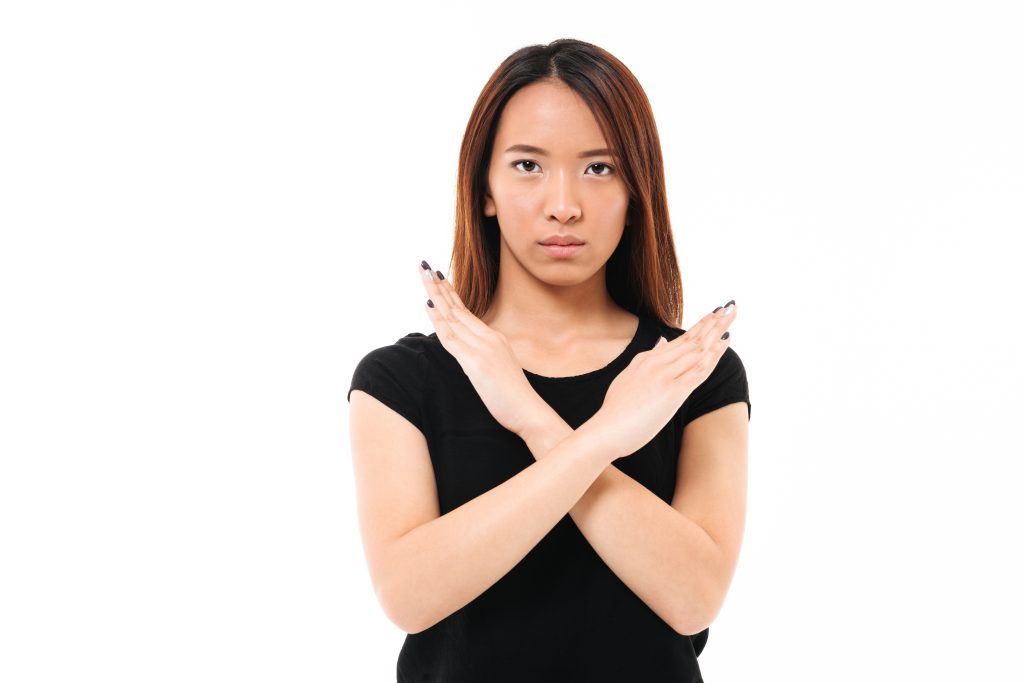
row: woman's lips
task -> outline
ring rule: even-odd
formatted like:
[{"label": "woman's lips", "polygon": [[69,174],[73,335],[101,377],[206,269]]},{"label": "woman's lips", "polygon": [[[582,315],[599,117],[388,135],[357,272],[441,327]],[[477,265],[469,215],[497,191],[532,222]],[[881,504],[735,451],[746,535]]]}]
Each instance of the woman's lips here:
[{"label": "woman's lips", "polygon": [[572,256],[578,252],[585,244],[559,245],[540,244],[549,256],[556,258],[567,258]]}]

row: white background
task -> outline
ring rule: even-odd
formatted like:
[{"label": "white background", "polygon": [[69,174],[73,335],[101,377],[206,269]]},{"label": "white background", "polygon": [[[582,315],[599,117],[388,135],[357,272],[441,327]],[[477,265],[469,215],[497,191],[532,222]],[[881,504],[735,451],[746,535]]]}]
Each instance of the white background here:
[{"label": "white background", "polygon": [[686,300],[685,328],[730,297],[740,304],[732,345],[747,366],[752,406],[748,521],[739,570],[699,662],[708,681],[1021,680],[1020,497],[1020,235],[1024,227],[1024,45],[1012,2],[739,3],[387,3],[372,10],[324,2],[4,3],[0,18],[0,669],[3,681],[392,681],[404,634],[385,617],[372,590],[356,526],[346,396],[352,370],[362,355],[411,331],[432,332],[416,267],[422,258],[446,272],[450,260],[457,153],[471,107],[489,75],[514,49],[567,36],[594,42],[622,59],[645,87],[658,122]]}]

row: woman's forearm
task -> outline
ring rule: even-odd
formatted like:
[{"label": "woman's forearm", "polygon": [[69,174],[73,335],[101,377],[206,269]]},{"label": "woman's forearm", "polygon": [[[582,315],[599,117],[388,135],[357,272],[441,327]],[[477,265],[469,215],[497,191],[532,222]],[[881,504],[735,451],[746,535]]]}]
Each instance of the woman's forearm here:
[{"label": "woman's forearm", "polygon": [[[568,512],[594,550],[625,584],[658,615],[680,633],[690,634],[703,630],[717,612],[724,598],[722,586],[724,572],[720,550],[714,541],[702,527],[667,504],[644,486],[611,464],[620,454],[612,454],[605,469]],[[548,406],[542,416],[520,435],[536,458],[542,462],[565,438],[570,438],[575,431]]]},{"label": "woman's forearm", "polygon": [[584,425],[551,448],[544,459],[536,462],[501,484],[443,515],[408,532],[393,542],[388,549],[388,571],[381,597],[388,615],[405,631],[415,633],[430,627],[469,603],[511,570],[568,512],[615,457],[607,452]]}]

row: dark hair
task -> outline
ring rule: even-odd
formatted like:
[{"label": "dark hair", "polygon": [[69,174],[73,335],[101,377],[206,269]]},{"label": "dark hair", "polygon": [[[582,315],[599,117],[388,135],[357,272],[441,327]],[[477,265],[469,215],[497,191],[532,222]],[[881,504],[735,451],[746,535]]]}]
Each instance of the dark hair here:
[{"label": "dark hair", "polygon": [[508,100],[522,87],[541,80],[559,80],[578,93],[593,113],[610,148],[620,153],[613,157],[630,193],[625,232],[607,264],[606,279],[609,294],[617,304],[637,315],[646,314],[676,328],[682,328],[683,291],[668,212],[660,141],[649,101],[637,79],[621,61],[600,47],[576,39],[558,39],[548,44],[523,47],[506,58],[487,81],[471,112],[460,151],[456,196],[455,231],[449,277],[461,300],[474,315],[481,316],[489,309],[497,284],[500,250],[498,220],[483,213],[488,168],[499,118]]}]

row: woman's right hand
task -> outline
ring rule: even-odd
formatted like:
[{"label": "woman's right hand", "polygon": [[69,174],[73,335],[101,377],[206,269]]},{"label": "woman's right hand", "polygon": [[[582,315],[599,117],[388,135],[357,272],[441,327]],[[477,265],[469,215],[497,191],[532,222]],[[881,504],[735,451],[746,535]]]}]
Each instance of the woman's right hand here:
[{"label": "woman's right hand", "polygon": [[541,411],[550,411],[549,407],[540,397],[529,382],[515,353],[505,336],[487,325],[466,308],[452,284],[424,260],[420,267],[421,277],[430,298],[426,309],[441,344],[456,360],[488,410],[498,423],[513,433],[521,435],[534,420],[533,415]]},{"label": "woman's right hand", "polygon": [[651,350],[638,353],[610,385],[600,409],[588,422],[588,430],[594,429],[602,446],[607,446],[614,459],[635,453],[656,436],[695,389],[707,379],[728,347],[729,339],[720,339],[735,318],[735,302],[707,315],[683,334],[670,342],[662,337]]}]

